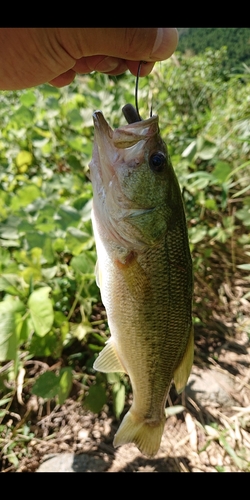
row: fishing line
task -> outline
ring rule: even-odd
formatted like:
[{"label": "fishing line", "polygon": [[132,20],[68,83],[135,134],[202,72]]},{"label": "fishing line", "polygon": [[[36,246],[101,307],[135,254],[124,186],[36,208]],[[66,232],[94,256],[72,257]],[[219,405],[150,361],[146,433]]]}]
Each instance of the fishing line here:
[{"label": "fishing line", "polygon": [[[139,112],[138,101],[138,94],[139,80],[141,68],[142,64],[146,64],[146,62],[144,61],[140,61],[139,64],[136,78],[135,91],[135,106],[138,116],[139,120],[142,121],[142,119]],[[150,117],[152,117],[152,103],[151,101],[150,113]]]},{"label": "fishing line", "polygon": [[[141,117],[139,112],[138,99],[138,92],[139,82],[140,72],[142,64],[147,64],[143,61],[140,61],[139,64],[136,77],[135,88],[135,107],[134,107],[130,104],[125,104],[127,105],[123,106],[122,111],[128,123],[128,124],[135,123],[141,121],[143,121]],[[151,108],[150,116],[152,116],[152,105]]]},{"label": "fishing line", "polygon": [[138,103],[138,90],[139,80],[140,72],[142,64],[146,64],[145,63],[144,61],[140,61],[138,68],[136,79],[135,90],[135,105],[138,116],[142,122],[142,119],[139,112]]}]

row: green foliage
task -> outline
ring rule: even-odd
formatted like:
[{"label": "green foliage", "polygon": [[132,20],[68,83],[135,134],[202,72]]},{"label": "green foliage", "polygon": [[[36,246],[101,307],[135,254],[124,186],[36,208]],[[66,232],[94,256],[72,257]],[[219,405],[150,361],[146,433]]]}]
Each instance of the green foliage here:
[{"label": "green foliage", "polygon": [[46,372],[41,375],[36,381],[32,389],[32,393],[46,400],[47,399],[57,398],[59,404],[62,405],[67,398],[70,392],[72,385],[72,373],[71,368],[68,367],[60,369],[58,376],[52,372]]},{"label": "green foliage", "polygon": [[[28,358],[44,358],[49,362],[60,359],[60,367],[26,380],[34,395],[47,400],[53,398],[60,404],[66,399],[75,381],[82,384],[84,405],[96,413],[111,401],[117,419],[123,411],[128,384],[126,378],[116,374],[106,376],[95,373],[92,367],[94,360],[108,338],[107,325],[103,319],[92,317],[93,306],[101,300],[95,280],[95,267],[96,255],[91,223],[91,207],[92,189],[88,177],[88,164],[91,158],[93,138],[92,111],[100,108],[113,128],[126,123],[120,108],[126,103],[134,101],[134,77],[127,75],[118,79],[104,75],[95,74],[81,77],[68,87],[59,89],[44,84],[38,88],[15,92],[2,92],[0,96],[0,360],[6,368],[12,361],[11,370],[7,368],[0,380],[2,395],[6,401],[6,379],[13,381]],[[228,56],[225,48],[218,51],[207,49],[204,55],[186,57],[178,52],[173,60],[157,64],[151,76],[139,80],[139,105],[141,116],[147,119],[152,99],[153,113],[158,114],[161,133],[167,144],[183,192],[195,272],[201,277],[209,275],[214,259],[221,255],[226,259],[228,279],[234,275],[236,269],[244,276],[249,275],[250,173],[249,154],[250,150],[249,81],[248,72],[243,80],[229,74],[226,63]],[[203,318],[207,309],[205,299],[196,303],[197,316]],[[207,287],[213,287],[217,295],[221,283],[215,280]]]},{"label": "green foliage", "polygon": [[204,53],[205,49],[209,47],[214,50],[219,50],[222,46],[226,46],[228,51],[228,59],[225,63],[225,66],[232,71],[240,73],[244,73],[244,65],[250,66],[249,48],[250,34],[250,28],[183,28],[179,30],[179,40],[178,49],[182,52],[191,52],[194,54],[199,54]]},{"label": "green foliage", "polygon": [[95,413],[99,413],[104,405],[107,401],[106,389],[104,383],[98,383],[91,386],[85,399],[84,406],[88,409],[89,409]]}]

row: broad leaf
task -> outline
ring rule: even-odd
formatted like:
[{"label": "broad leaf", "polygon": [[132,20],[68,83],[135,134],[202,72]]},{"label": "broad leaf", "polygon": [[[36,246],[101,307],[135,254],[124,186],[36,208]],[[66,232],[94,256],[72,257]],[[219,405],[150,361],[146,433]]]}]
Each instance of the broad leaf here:
[{"label": "broad leaf", "polygon": [[71,368],[67,367],[60,370],[59,384],[58,399],[59,404],[62,405],[67,398],[70,392],[72,385],[73,376]]},{"label": "broad leaf", "polygon": [[51,399],[57,395],[59,391],[60,387],[60,379],[52,372],[45,372],[37,379],[32,389],[32,394],[34,394],[45,399]]},{"label": "broad leaf", "polygon": [[50,287],[44,287],[38,289],[31,293],[30,298],[29,296],[28,304],[30,311],[31,318],[33,323],[35,332],[37,335],[42,337],[48,333],[53,325],[54,315],[53,311],[52,302],[49,297]]},{"label": "broad leaf", "polygon": [[113,408],[116,418],[119,418],[124,408],[125,400],[125,387],[123,383],[118,382],[113,385],[112,389],[113,397]]},{"label": "broad leaf", "polygon": [[95,413],[99,413],[106,402],[107,400],[106,391],[102,384],[96,384],[94,385],[93,385],[89,388],[89,392],[84,401],[84,406],[91,411]]},{"label": "broad leaf", "polygon": [[20,312],[24,312],[25,308],[24,304],[19,300],[8,299],[0,303],[0,361],[13,360],[16,358],[17,351],[18,345],[17,324],[17,317],[20,316]]}]

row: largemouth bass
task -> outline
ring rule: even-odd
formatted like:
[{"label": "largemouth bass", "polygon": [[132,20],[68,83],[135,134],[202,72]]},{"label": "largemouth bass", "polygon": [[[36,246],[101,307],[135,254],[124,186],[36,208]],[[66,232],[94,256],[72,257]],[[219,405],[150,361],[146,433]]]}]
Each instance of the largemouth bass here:
[{"label": "largemouth bass", "polygon": [[93,114],[95,133],[93,155],[90,165],[90,174],[93,186],[93,206],[92,219],[98,258],[96,274],[111,333],[111,337],[95,361],[94,368],[102,372],[124,372],[129,375],[133,392],[133,404],[123,420],[114,439],[114,447],[133,442],[146,456],[154,456],[159,448],[165,424],[165,404],[173,378],[178,392],[182,391],[188,379],[193,361],[192,299],[193,283],[192,265],[189,247],[185,215],[180,188],[170,160],[167,148],[160,135],[157,115],[142,121],[132,105],[126,105],[124,111],[128,124],[115,130],[111,129],[100,110]]}]

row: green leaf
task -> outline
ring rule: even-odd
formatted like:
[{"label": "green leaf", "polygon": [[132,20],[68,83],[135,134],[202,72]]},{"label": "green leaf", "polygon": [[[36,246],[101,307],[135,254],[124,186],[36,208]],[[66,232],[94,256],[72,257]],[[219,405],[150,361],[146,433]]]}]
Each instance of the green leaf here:
[{"label": "green leaf", "polygon": [[12,298],[4,301],[0,303],[0,361],[13,360],[16,358],[18,345],[17,324],[17,317],[19,312],[23,313],[25,308],[24,304],[19,300],[13,300]]},{"label": "green leaf", "polygon": [[25,267],[23,271],[20,273],[26,284],[28,284],[32,281],[30,280],[39,281],[40,281],[42,277],[41,272],[40,266],[39,265],[35,266],[36,265],[30,265],[32,266]]},{"label": "green leaf", "polygon": [[10,401],[11,401],[11,398],[3,398],[5,399],[1,399],[0,402],[0,406],[4,406],[6,404]]},{"label": "green leaf", "polygon": [[227,178],[231,171],[231,167],[229,163],[222,161],[218,161],[212,173],[213,176],[218,182],[223,183],[225,182]]},{"label": "green leaf", "polygon": [[55,276],[57,272],[58,269],[57,266],[52,266],[54,267],[44,268],[42,270],[42,276],[47,280],[52,280]]},{"label": "green leaf", "polygon": [[67,113],[67,119],[73,126],[78,127],[79,127],[83,125],[83,120],[78,110],[77,109],[73,109]]},{"label": "green leaf", "polygon": [[83,250],[91,248],[93,245],[93,236],[78,229],[73,227],[69,227],[67,232],[66,239],[66,244],[68,249],[73,255],[77,255],[81,253]]},{"label": "green leaf", "polygon": [[59,382],[58,401],[61,406],[67,398],[70,392],[72,385],[73,376],[71,368],[67,367],[60,370]]},{"label": "green leaf", "polygon": [[38,198],[41,197],[41,192],[39,188],[37,186],[33,185],[27,185],[29,186],[24,186],[16,191],[16,196],[12,199],[11,203],[11,207],[13,210],[17,210],[21,207],[25,207],[34,201]]},{"label": "green leaf", "polygon": [[205,160],[211,160],[215,155],[218,149],[217,146],[212,145],[208,143],[203,146],[202,150],[198,151],[197,152],[197,156],[202,159]]},{"label": "green leaf", "polygon": [[[50,111],[52,110],[57,111],[61,110],[60,109],[60,106],[57,98],[53,97],[49,97],[47,100],[46,104]],[[53,114],[54,116],[54,113]]]},{"label": "green leaf", "polygon": [[23,322],[23,320],[18,323],[17,328],[19,338],[19,342],[22,343],[26,342],[31,332],[30,322],[29,318],[26,318]]},{"label": "green leaf", "polygon": [[61,205],[58,211],[58,213],[56,217],[57,224],[61,224],[60,225],[61,228],[67,230],[68,227],[77,225],[77,224],[80,220],[80,215],[77,210],[72,207],[65,205]]},{"label": "green leaf", "polygon": [[68,139],[69,144],[72,149],[73,150],[81,152],[84,152],[85,148],[85,142],[83,138],[78,135],[75,135],[71,134]]},{"label": "green leaf", "polygon": [[40,89],[44,97],[48,97],[53,96],[57,98],[57,99],[61,97],[61,94],[59,88],[51,86],[52,85],[46,84],[42,84],[44,85],[41,85]]},{"label": "green leaf", "polygon": [[72,325],[71,329],[73,336],[77,338],[80,342],[81,341],[85,338],[87,334],[91,332],[93,328],[91,327],[90,323],[86,321],[86,323],[81,323],[76,325]]},{"label": "green leaf", "polygon": [[187,175],[186,178],[189,179],[194,179],[191,184],[188,184],[189,189],[192,189],[193,192],[197,193],[198,190],[201,190],[208,186],[212,179],[211,173],[199,171]]},{"label": "green leaf", "polygon": [[8,273],[0,275],[0,291],[4,291],[12,295],[19,295],[19,291],[17,287],[20,283],[20,277],[15,274],[6,274]]},{"label": "green leaf", "polygon": [[113,408],[116,418],[119,418],[124,408],[125,400],[125,387],[123,383],[118,382],[113,385],[112,389],[113,399]]},{"label": "green leaf", "polygon": [[33,386],[32,390],[32,394],[34,394],[45,399],[51,399],[53,398],[59,393],[60,389],[60,379],[52,372],[46,372],[41,375],[40,375]]},{"label": "green leaf", "polygon": [[21,105],[19,108],[12,116],[12,120],[18,124],[20,126],[24,126],[33,124],[34,113],[25,106]]},{"label": "green leaf", "polygon": [[48,264],[53,264],[54,262],[54,255],[51,238],[50,237],[46,237],[45,236],[44,241],[42,248],[43,252],[43,256],[47,263]]},{"label": "green leaf", "polygon": [[93,385],[89,388],[89,392],[84,401],[84,406],[88,409],[94,413],[99,413],[106,402],[107,400],[106,391],[102,384],[97,384]]},{"label": "green leaf", "polygon": [[12,463],[15,468],[17,468],[19,463],[19,462],[18,458],[14,452],[12,452],[10,453],[5,455],[9,462]]},{"label": "green leaf", "polygon": [[83,221],[87,221],[91,219],[92,207],[93,203],[91,198],[84,206],[81,211],[81,220]]},{"label": "green leaf", "polygon": [[8,218],[4,223],[0,225],[0,236],[5,239],[12,240],[18,239],[19,237],[19,233],[17,228],[13,226],[9,225],[10,224],[10,220]]},{"label": "green leaf", "polygon": [[67,162],[72,169],[76,172],[77,172],[81,173],[83,169],[83,166],[79,160],[76,156],[71,154],[72,155],[67,156]]},{"label": "green leaf", "polygon": [[25,150],[18,152],[16,159],[16,163],[17,167],[20,167],[26,164],[27,165],[31,165],[33,160],[33,156],[32,155],[29,151],[23,151]]},{"label": "green leaf", "polygon": [[0,246],[3,247],[9,248],[10,247],[14,247],[18,248],[20,245],[19,241],[15,240],[5,240],[0,238]]},{"label": "green leaf", "polygon": [[189,229],[189,239],[190,243],[195,244],[203,240],[205,237],[207,233],[207,228],[205,227],[194,227]]},{"label": "green leaf", "polygon": [[70,263],[71,267],[75,270],[73,271],[84,274],[94,274],[95,271],[96,257],[93,253],[86,251],[85,252],[80,254],[80,255],[73,257]]},{"label": "green leaf", "polygon": [[214,211],[218,211],[218,207],[216,203],[216,200],[213,198],[210,198],[206,199],[204,204],[206,208],[212,211],[212,210]]},{"label": "green leaf", "polygon": [[44,245],[45,239],[45,235],[39,231],[27,231],[25,235],[25,236],[28,246],[29,249],[38,248],[42,249]]},{"label": "green leaf", "polygon": [[106,375],[108,383],[112,384],[119,383],[120,385],[121,379],[121,374],[119,373],[114,372],[112,373],[107,373]]},{"label": "green leaf", "polygon": [[52,303],[51,299],[49,297],[50,287],[44,287],[38,289],[31,293],[30,298],[29,296],[28,304],[30,311],[31,318],[33,323],[35,332],[37,335],[42,337],[47,334],[50,330],[53,324],[54,317]]},{"label": "green leaf", "polygon": [[50,356],[55,359],[57,359],[61,356],[63,344],[62,343],[61,334],[60,336],[56,333],[50,330],[45,336],[41,337],[34,335],[32,337],[29,346],[29,352],[32,356],[41,357],[46,357]]},{"label": "green leaf", "polygon": [[219,442],[220,444],[231,457],[236,465],[241,469],[244,467],[244,462],[237,455],[234,450],[230,445],[223,435],[221,435],[219,439]]},{"label": "green leaf", "polygon": [[66,248],[65,241],[63,238],[58,238],[53,242],[52,246],[54,251],[60,253],[64,251],[65,251],[65,246]]},{"label": "green leaf", "polygon": [[20,101],[23,105],[28,107],[33,105],[34,103],[35,105],[36,99],[35,93],[33,90],[29,90],[25,92],[20,96]]},{"label": "green leaf", "polygon": [[29,249],[37,248],[44,249],[42,250],[47,249],[49,258],[51,261],[51,255],[53,260],[53,254],[52,249],[51,238],[49,238],[39,231],[28,231],[25,235],[25,236],[28,246]]},{"label": "green leaf", "polygon": [[9,311],[4,312],[0,310],[1,317],[0,320],[0,326],[1,330],[0,339],[0,361],[14,360],[16,356],[17,346],[17,337],[15,327],[15,314]]},{"label": "green leaf", "polygon": [[246,206],[245,206],[241,209],[236,211],[235,214],[237,218],[243,221],[243,222],[246,226],[250,226],[250,207]]}]

